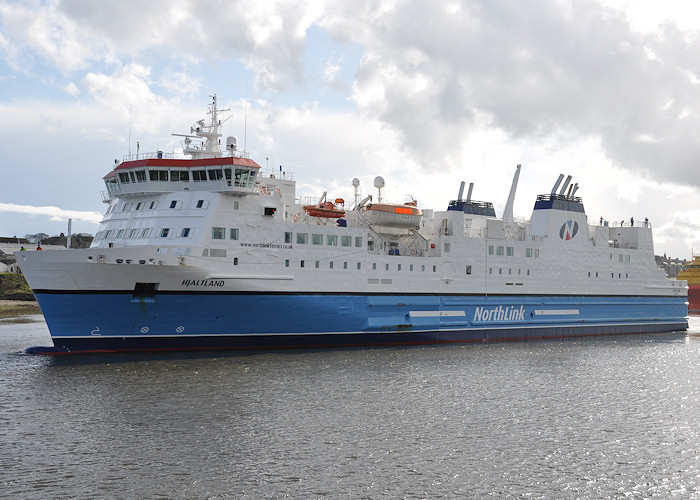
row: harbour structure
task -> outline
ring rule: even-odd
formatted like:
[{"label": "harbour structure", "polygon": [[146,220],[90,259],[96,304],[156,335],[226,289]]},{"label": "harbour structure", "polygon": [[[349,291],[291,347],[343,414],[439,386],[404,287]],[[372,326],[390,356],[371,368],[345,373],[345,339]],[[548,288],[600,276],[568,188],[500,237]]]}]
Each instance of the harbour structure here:
[{"label": "harbour structure", "polygon": [[700,314],[700,256],[694,256],[693,260],[684,266],[675,279],[687,282],[688,290],[688,308],[689,314],[695,315]]}]

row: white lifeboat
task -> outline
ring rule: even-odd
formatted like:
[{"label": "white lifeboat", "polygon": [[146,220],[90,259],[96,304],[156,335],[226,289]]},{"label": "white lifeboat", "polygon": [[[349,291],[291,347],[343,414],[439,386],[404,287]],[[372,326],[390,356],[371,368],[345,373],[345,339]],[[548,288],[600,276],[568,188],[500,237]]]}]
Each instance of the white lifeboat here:
[{"label": "white lifeboat", "polygon": [[369,223],[377,226],[403,228],[418,228],[420,224],[422,216],[422,211],[418,208],[415,201],[402,204],[380,203],[368,204],[365,208],[365,212]]}]

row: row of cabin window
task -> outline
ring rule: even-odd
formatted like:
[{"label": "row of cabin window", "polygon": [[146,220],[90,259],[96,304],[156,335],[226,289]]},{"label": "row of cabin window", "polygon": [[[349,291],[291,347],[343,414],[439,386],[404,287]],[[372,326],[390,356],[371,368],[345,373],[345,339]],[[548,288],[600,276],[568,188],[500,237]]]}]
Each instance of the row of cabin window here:
[{"label": "row of cabin window", "polygon": [[[97,234],[97,239],[120,239],[125,237],[128,238],[148,238],[153,228],[135,228],[130,230],[124,229],[103,231]],[[182,228],[179,237],[186,238],[193,236],[193,230],[190,228]],[[159,237],[168,237],[170,234],[170,228],[160,228]]]},{"label": "row of cabin window", "polygon": [[[212,227],[211,238],[221,240],[225,239],[226,233],[226,228],[220,227]],[[239,240],[239,228],[229,228],[229,239],[234,240]]]},{"label": "row of cabin window", "polygon": [[[595,279],[599,277],[599,272],[595,272],[594,275]],[[588,278],[593,277],[592,273],[589,270],[588,274]],[[611,274],[611,279],[613,279],[615,278],[615,274],[613,271]],[[618,279],[622,279],[622,273],[618,273]],[[625,273],[625,279],[629,279],[629,273]]]},{"label": "row of cabin window", "polygon": [[[231,185],[232,173],[232,168],[224,168],[226,169],[191,170],[193,182],[212,181],[218,181],[225,178],[228,185]],[[148,172],[148,180],[155,181],[189,182],[190,178],[190,170],[156,170],[150,169]],[[234,185],[237,187],[251,187],[254,185],[256,172],[243,168],[233,170]],[[124,184],[142,182],[146,182],[146,172],[141,170],[136,171],[120,172],[118,175],[120,183]]]},{"label": "row of cabin window", "polygon": [[[507,256],[515,256],[514,247],[509,247],[489,245],[488,250],[488,255]],[[539,258],[539,249],[535,248],[525,248],[525,256],[529,258],[532,257]]]},{"label": "row of cabin window", "polygon": [[[208,208],[209,200],[198,200],[196,204],[196,208]],[[182,202],[178,200],[171,200],[169,208],[173,209],[177,208],[181,208]],[[145,209],[147,202],[138,202],[135,207],[135,211],[139,211]],[[151,201],[148,205],[148,210],[156,209],[158,205],[158,201]],[[133,203],[125,203],[123,207],[122,206],[122,211],[130,211],[132,207]],[[234,209],[237,210],[238,208],[238,204],[237,200],[234,204]]]},{"label": "row of cabin window", "polygon": [[[309,240],[308,233],[296,233],[296,244],[308,244]],[[317,234],[311,233],[311,245],[323,245],[323,234]],[[340,236],[340,246],[347,247],[352,247],[352,236],[342,235],[344,236]],[[333,246],[338,246],[338,235],[326,235],[326,245]],[[284,242],[290,245],[293,241],[293,232],[284,232]],[[361,248],[363,238],[359,236],[354,236],[355,243],[355,247]]]},{"label": "row of cabin window", "polygon": [[[502,275],[504,269],[499,267],[498,269],[498,273],[496,274]],[[489,274],[494,274],[494,268],[490,267],[489,268],[488,270]],[[512,268],[508,268],[507,276],[508,275],[512,275]],[[522,275],[522,271],[519,267],[517,270],[517,275]],[[530,269],[526,269],[526,275],[529,276],[531,275]]]},{"label": "row of cabin window", "polygon": [[[471,265],[466,265],[466,274],[468,275],[472,274],[472,269]],[[314,260],[314,268],[320,268],[320,260]],[[291,261],[287,258],[285,261],[285,267],[291,267]],[[348,261],[343,261],[343,269],[349,269]],[[356,262],[356,270],[362,270],[361,262]],[[408,268],[409,272],[414,272],[414,264],[409,264]],[[305,265],[305,261],[301,259],[299,267],[304,269]],[[334,261],[329,261],[329,269],[334,269]],[[372,263],[372,271],[377,271],[377,263]],[[385,271],[390,271],[390,263],[385,263]],[[398,263],[396,270],[398,271],[402,271],[402,264]],[[421,267],[421,272],[426,272],[426,265],[422,264]],[[437,272],[437,266],[432,264],[432,272]]]},{"label": "row of cabin window", "polygon": [[[631,256],[628,254],[620,254],[618,255],[619,259],[619,263],[630,263],[631,259]],[[613,257],[613,254],[610,254],[610,258],[612,261]]]}]

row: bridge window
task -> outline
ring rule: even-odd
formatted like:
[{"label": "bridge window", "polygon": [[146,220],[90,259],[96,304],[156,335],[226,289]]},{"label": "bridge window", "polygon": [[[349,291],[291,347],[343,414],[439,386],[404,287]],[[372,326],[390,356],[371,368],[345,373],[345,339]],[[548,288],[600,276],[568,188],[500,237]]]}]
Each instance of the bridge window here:
[{"label": "bridge window", "polygon": [[169,232],[169,228],[162,228],[161,230],[160,237],[166,238],[168,236]]},{"label": "bridge window", "polygon": [[183,228],[181,232],[181,237],[185,238],[189,237],[189,236],[191,229],[189,228]]},{"label": "bridge window", "polygon": [[209,171],[208,169],[209,179],[210,181],[215,180],[221,180],[223,177],[222,170],[220,169],[210,169]]},{"label": "bridge window", "polygon": [[170,180],[174,182],[179,181],[188,181],[189,179],[189,172],[187,171],[171,171],[170,174]]},{"label": "bridge window", "polygon": [[239,187],[248,187],[248,180],[250,172],[248,169],[235,169],[234,186]]},{"label": "bridge window", "polygon": [[192,177],[194,182],[197,182],[206,181],[207,179],[205,170],[196,170],[192,171]]}]

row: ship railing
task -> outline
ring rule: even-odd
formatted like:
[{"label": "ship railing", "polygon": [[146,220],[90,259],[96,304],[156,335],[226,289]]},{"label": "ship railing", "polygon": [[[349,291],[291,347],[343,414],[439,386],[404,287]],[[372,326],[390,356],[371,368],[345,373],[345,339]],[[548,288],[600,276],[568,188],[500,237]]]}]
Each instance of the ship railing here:
[{"label": "ship railing", "polygon": [[265,169],[261,171],[261,177],[263,178],[289,180],[294,180],[294,174],[295,173],[283,170],[277,171],[269,168],[265,168]]},{"label": "ship railing", "polygon": [[[190,159],[191,155],[180,153],[158,151],[153,152],[137,153],[130,153],[123,156],[123,162],[130,161],[148,159]],[[231,157],[231,152],[211,154],[205,150],[197,151],[195,152],[199,155],[206,155],[206,157]],[[250,158],[250,154],[243,151],[233,151],[233,156],[240,158]]]},{"label": "ship railing", "polygon": [[561,201],[571,201],[577,203],[582,203],[582,198],[572,196],[556,194],[544,194],[537,196],[536,201],[550,201],[554,200]]},{"label": "ship railing", "polygon": [[136,153],[132,153],[124,155],[123,160],[124,162],[129,161],[139,160],[146,159],[171,159],[179,157],[185,158],[181,155],[179,156],[173,153],[166,153],[162,151],[155,151],[157,152]]},{"label": "ship railing", "polygon": [[642,220],[631,218],[629,220],[613,221],[604,221],[604,225],[607,225],[613,227],[637,227],[650,228],[652,227],[651,222],[646,218]]}]

